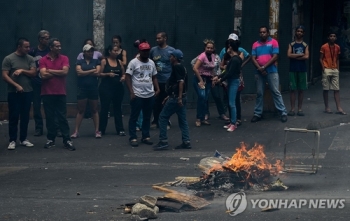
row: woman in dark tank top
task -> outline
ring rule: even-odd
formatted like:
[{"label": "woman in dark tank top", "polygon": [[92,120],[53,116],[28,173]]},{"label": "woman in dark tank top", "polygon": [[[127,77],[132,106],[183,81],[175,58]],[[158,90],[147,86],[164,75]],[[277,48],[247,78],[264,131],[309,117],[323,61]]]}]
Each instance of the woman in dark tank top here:
[{"label": "woman in dark tank top", "polygon": [[103,135],[105,134],[108,121],[108,114],[109,108],[111,103],[113,103],[113,108],[115,127],[117,134],[121,136],[125,136],[122,118],[121,105],[123,100],[124,92],[124,87],[123,83],[125,79],[125,71],[121,61],[117,58],[118,54],[118,47],[114,46],[109,46],[106,50],[105,56],[106,58],[101,61],[101,67],[102,73],[100,73],[101,81],[99,87],[100,101],[101,105],[100,118],[99,129]]},{"label": "woman in dark tank top", "polygon": [[122,50],[121,42],[122,44],[122,40],[121,36],[118,35],[114,35],[112,38],[112,45],[113,47],[117,47],[117,59],[119,59],[123,65],[125,67],[127,64],[127,55],[125,50],[123,48]]}]

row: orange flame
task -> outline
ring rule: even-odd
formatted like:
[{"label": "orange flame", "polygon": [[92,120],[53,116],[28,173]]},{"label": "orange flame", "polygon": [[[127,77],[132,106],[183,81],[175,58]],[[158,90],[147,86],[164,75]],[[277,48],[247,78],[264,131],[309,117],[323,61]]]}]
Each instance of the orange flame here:
[{"label": "orange flame", "polygon": [[[236,148],[236,152],[231,158],[231,159],[223,163],[224,168],[232,170],[236,172],[241,171],[246,171],[265,170],[269,170],[273,173],[278,173],[282,168],[282,161],[278,160],[274,165],[269,162],[264,152],[264,146],[256,143],[251,149],[247,150],[247,146],[243,143],[241,143],[241,148]],[[215,170],[214,166],[211,171]]]},{"label": "orange flame", "polygon": [[223,171],[224,168],[223,167],[221,164],[216,164],[212,165],[212,168],[210,168],[209,172],[208,170],[208,174],[209,174],[214,171]]}]

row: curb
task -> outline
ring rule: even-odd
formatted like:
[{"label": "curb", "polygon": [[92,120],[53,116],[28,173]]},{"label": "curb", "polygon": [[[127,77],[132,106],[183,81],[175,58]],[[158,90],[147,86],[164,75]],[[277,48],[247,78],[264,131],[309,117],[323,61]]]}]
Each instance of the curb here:
[{"label": "curb", "polygon": [[346,116],[330,120],[322,121],[313,121],[308,124],[306,128],[306,129],[311,130],[317,130],[329,127],[338,126],[342,124],[343,123],[348,124],[350,121],[350,115],[348,115]]}]

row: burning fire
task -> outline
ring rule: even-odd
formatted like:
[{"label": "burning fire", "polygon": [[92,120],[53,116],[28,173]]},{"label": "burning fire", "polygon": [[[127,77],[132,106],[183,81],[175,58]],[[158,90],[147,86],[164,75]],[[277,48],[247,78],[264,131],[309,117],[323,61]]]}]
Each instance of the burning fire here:
[{"label": "burning fire", "polygon": [[222,171],[223,169],[227,169],[231,170],[235,172],[243,171],[250,172],[255,172],[259,171],[268,170],[273,174],[276,174],[283,169],[281,160],[277,160],[275,164],[271,164],[268,160],[264,152],[264,146],[256,143],[251,149],[247,150],[247,146],[242,142],[240,147],[236,149],[236,153],[232,156],[230,160],[225,161],[222,165],[218,164],[214,165],[211,169],[211,171]]}]

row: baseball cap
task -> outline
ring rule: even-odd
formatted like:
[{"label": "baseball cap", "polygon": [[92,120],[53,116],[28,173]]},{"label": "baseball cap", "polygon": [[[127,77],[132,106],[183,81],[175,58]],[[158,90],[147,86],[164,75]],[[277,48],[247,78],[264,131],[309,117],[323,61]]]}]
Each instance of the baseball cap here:
[{"label": "baseball cap", "polygon": [[299,29],[303,29],[301,30],[305,31],[305,27],[301,25],[297,26],[295,30],[297,31]]},{"label": "baseball cap", "polygon": [[142,43],[138,46],[139,51],[140,50],[149,50],[150,49],[150,45],[146,42]]},{"label": "baseball cap", "polygon": [[183,58],[183,54],[181,50],[177,49],[176,49],[172,51],[169,51],[169,54],[172,55],[177,58],[178,61],[181,61]]},{"label": "baseball cap", "polygon": [[234,41],[239,40],[238,36],[234,33],[231,33],[228,38],[228,40],[232,39],[230,40],[236,40]]},{"label": "baseball cap", "polygon": [[86,44],[85,46],[84,44],[83,51],[88,51],[92,48],[95,48],[89,44]]}]

